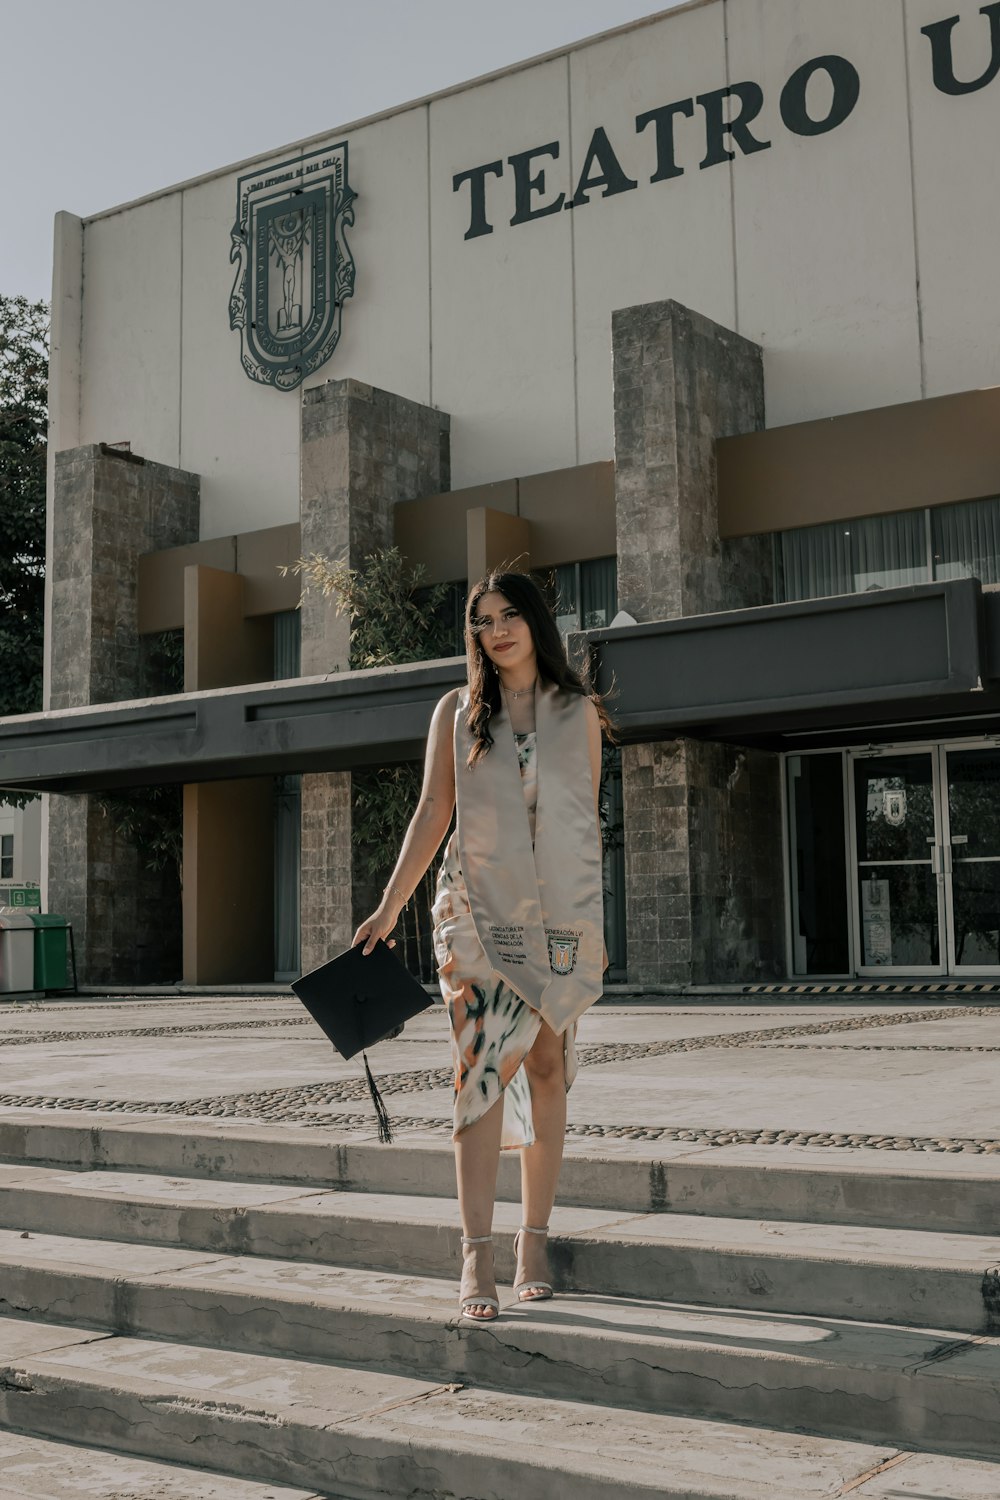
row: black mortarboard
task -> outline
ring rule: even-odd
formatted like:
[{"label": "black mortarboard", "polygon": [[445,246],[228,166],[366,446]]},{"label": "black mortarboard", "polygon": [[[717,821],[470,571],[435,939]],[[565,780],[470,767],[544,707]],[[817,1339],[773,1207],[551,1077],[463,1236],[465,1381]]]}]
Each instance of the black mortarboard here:
[{"label": "black mortarboard", "polygon": [[[383,940],[379,940],[368,956],[363,955],[363,941],[292,983],[291,988],[345,1060],[386,1038],[401,1032],[404,1022],[434,1003],[422,985],[414,979]],[[366,1075],[378,1118],[379,1138],[383,1141],[392,1141],[391,1124],[365,1056]]]}]

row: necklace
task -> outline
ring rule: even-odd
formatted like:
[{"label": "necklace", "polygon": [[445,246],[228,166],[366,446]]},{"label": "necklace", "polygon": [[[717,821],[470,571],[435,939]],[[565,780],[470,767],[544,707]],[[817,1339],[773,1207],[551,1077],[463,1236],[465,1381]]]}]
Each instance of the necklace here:
[{"label": "necklace", "polygon": [[504,687],[503,689],[505,696],[515,701],[520,697],[530,693],[534,693],[537,683],[537,679],[529,687],[518,690],[509,690]]}]

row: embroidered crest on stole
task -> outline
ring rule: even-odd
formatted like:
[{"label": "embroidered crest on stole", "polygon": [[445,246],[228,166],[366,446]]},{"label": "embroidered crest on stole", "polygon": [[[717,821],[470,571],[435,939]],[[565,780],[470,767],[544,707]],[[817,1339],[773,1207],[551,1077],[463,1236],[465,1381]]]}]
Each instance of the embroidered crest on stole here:
[{"label": "embroidered crest on stole", "polygon": [[552,974],[565,975],[571,974],[575,970],[581,933],[575,931],[546,929],[550,966]]}]

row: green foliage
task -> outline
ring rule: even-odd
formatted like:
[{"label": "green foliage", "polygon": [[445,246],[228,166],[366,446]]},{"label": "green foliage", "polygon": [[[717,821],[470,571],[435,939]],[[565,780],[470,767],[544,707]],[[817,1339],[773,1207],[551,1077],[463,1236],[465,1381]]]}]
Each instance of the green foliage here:
[{"label": "green foliage", "polygon": [[108,792],[96,794],[97,802],[105,816],[111,820],[115,833],[141,851],[146,868],[153,871],[161,871],[173,868],[180,877],[182,854],[182,786],[175,784],[155,784],[131,789],[126,792]]},{"label": "green foliage", "polygon": [[44,302],[31,303],[25,298],[0,296],[0,591],[0,716],[37,711],[42,704],[48,349],[48,308]]},{"label": "green foliage", "polygon": [[355,670],[429,660],[453,655],[451,625],[442,608],[450,592],[446,584],[425,586],[423,565],[408,565],[397,547],[373,550],[360,569],[351,568],[344,560],[332,560],[315,553],[301,559],[290,570],[302,576],[303,585],[335,599],[336,612],[350,616],[350,667]]},{"label": "green foliage", "polygon": [[145,675],[153,680],[155,686],[149,689],[151,695],[184,693],[184,629],[173,629],[146,637]]}]

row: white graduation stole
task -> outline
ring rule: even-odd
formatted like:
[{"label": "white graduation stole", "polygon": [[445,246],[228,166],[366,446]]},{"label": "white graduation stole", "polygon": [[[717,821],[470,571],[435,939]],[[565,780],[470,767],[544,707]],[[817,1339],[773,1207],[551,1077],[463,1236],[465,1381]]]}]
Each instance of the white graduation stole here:
[{"label": "white graduation stole", "polygon": [[491,966],[514,992],[540,1013],[557,1035],[567,1029],[602,993],[603,951],[603,888],[600,843],[595,810],[584,697],[539,682],[536,694],[537,797],[534,850],[511,722],[503,706],[490,720],[494,744],[472,769],[467,764],[473,741],[466,724],[468,689],[459,691],[454,733],[458,846],[475,927]]}]

